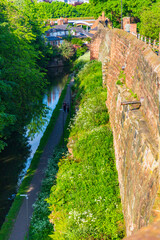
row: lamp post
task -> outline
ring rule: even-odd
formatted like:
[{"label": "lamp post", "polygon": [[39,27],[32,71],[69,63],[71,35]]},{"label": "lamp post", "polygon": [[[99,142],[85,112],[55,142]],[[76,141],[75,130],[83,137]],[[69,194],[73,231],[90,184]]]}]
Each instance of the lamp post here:
[{"label": "lamp post", "polygon": [[[26,194],[20,194],[21,197],[25,197],[26,199],[26,217],[27,229],[29,225],[28,222],[29,224],[29,220],[28,207],[28,195]],[[29,237],[27,232],[27,240],[28,238],[29,240],[28,236]]]},{"label": "lamp post", "polygon": [[122,12],[122,0],[121,1],[121,29],[123,29],[123,25]]},{"label": "lamp post", "polygon": [[21,197],[25,197],[26,199],[26,214],[27,226],[28,228],[28,195],[26,194],[20,194]]}]

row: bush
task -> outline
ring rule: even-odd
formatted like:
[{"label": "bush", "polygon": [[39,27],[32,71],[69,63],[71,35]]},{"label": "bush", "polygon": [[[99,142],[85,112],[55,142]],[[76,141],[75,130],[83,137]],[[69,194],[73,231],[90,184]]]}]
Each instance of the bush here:
[{"label": "bush", "polygon": [[76,56],[77,58],[81,56],[87,51],[87,47],[85,45],[84,47],[78,48],[76,51]]},{"label": "bush", "polygon": [[81,39],[77,38],[74,38],[71,40],[72,44],[73,44],[81,46],[83,45],[83,41]]}]

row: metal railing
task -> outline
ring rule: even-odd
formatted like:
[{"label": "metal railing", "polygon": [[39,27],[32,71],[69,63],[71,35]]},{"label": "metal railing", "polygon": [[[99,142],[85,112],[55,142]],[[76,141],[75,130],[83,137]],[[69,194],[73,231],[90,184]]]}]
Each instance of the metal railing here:
[{"label": "metal railing", "polygon": [[136,34],[132,34],[135,35],[137,38],[138,39],[144,42],[150,46],[154,53],[155,52],[158,56],[159,54],[160,49],[159,42],[160,41],[153,39],[149,38],[139,34],[139,32],[136,36]]}]

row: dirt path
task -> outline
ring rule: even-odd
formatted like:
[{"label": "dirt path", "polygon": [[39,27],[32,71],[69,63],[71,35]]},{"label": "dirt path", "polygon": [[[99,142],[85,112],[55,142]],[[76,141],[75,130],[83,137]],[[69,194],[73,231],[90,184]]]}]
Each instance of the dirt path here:
[{"label": "dirt path", "polygon": [[[61,110],[60,113],[55,125],[55,126],[45,147],[42,155],[40,159],[40,162],[33,178],[27,196],[28,194],[28,198],[27,200],[24,196],[24,200],[17,217],[13,228],[10,236],[9,240],[24,240],[24,238],[28,232],[30,220],[31,217],[33,212],[33,208],[32,206],[35,201],[36,201],[37,195],[40,190],[41,186],[41,182],[44,177],[45,173],[44,171],[46,167],[48,162],[48,158],[52,156],[53,150],[58,144],[60,140],[63,133],[63,119],[65,123],[67,117],[67,113],[62,112]],[[66,94],[64,101],[68,104],[71,99],[70,98],[70,88],[73,83],[73,78],[68,86]]]}]

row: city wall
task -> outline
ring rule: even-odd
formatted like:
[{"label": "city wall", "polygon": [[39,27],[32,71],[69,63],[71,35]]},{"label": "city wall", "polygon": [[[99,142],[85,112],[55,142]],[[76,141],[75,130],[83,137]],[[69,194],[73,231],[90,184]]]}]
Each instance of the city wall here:
[{"label": "city wall", "polygon": [[[118,173],[123,210],[126,226],[127,237],[150,223],[157,222],[159,218],[160,210],[159,177],[159,133],[159,98],[160,68],[160,58],[154,53],[150,47],[131,34],[119,29],[114,29],[102,28],[97,32],[92,40],[90,49],[91,51],[91,59],[97,59],[102,62],[103,82],[104,87],[107,87],[107,93],[106,102],[110,115],[111,126],[113,131],[116,162]],[[132,104],[136,102],[138,104]]]}]

